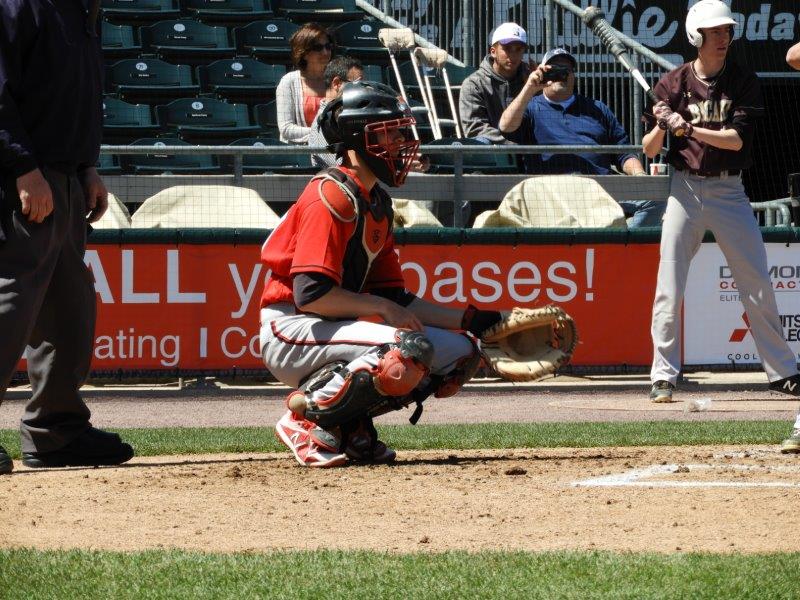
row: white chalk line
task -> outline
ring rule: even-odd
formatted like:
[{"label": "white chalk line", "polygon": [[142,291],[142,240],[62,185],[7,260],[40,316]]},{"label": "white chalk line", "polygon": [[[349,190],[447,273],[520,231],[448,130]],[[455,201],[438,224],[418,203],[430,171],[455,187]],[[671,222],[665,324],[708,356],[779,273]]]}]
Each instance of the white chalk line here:
[{"label": "white chalk line", "polygon": [[679,469],[688,469],[690,473],[699,470],[722,469],[730,469],[742,471],[775,471],[791,473],[800,473],[800,466],[774,465],[708,464],[670,464],[666,465],[654,465],[644,468],[632,469],[623,473],[615,474],[573,482],[572,487],[641,487],[664,488],[800,488],[800,482],[777,482],[773,481],[759,482],[707,481],[672,481],[655,480],[648,479],[655,476],[675,474]]}]

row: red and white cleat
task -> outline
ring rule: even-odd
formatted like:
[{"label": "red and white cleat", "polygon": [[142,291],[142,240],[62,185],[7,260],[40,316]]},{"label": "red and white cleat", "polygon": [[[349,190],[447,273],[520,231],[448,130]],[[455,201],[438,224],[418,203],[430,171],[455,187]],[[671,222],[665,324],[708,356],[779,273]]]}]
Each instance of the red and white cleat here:
[{"label": "red and white cleat", "polygon": [[298,463],[305,467],[326,468],[340,466],[347,462],[347,455],[338,452],[339,441],[333,434],[317,426],[313,422],[298,418],[292,411],[288,410],[275,426],[277,438],[291,450]]}]

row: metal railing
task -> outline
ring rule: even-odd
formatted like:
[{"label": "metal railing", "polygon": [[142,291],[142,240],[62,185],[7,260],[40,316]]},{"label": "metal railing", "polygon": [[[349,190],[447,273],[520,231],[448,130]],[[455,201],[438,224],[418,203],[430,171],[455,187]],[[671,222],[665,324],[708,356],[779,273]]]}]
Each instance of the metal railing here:
[{"label": "metal railing", "polygon": [[[589,154],[611,154],[616,155],[628,153],[642,155],[642,145],[583,146],[579,145],[494,146],[490,145],[422,145],[419,152],[423,155],[453,155],[453,173],[436,177],[452,177],[451,194],[450,200],[453,205],[453,227],[465,227],[469,213],[469,200],[465,199],[466,191],[465,155],[494,155],[501,153],[513,155],[562,154],[584,153]],[[314,147],[298,145],[272,146],[162,146],[104,145],[101,149],[101,154],[120,155],[209,155],[233,157],[232,181],[234,185],[242,185],[244,180],[243,169],[244,157],[250,155],[299,155],[320,154],[328,152],[327,147]],[[764,225],[769,226],[792,226],[792,206],[800,207],[800,198],[787,198],[762,202],[750,202],[754,212],[764,212]]]},{"label": "metal railing", "polygon": [[[500,153],[511,155],[526,154],[570,154],[577,153],[618,155],[628,153],[641,155],[643,148],[639,145],[584,146],[579,145],[495,146],[491,145],[424,145],[419,148],[422,155],[453,156],[452,175],[448,174],[437,175],[437,177],[452,177],[449,200],[453,205],[452,215],[454,227],[464,227],[468,222],[470,207],[467,191],[466,177],[471,176],[465,172],[465,155],[496,155]],[[275,146],[143,146],[108,145],[101,148],[101,153],[115,155],[160,155],[164,156],[185,155],[209,155],[233,157],[232,181],[234,185],[240,186],[244,183],[243,167],[244,157],[248,155],[298,155],[319,154],[328,152],[328,148],[297,145]],[[495,198],[499,202],[507,189]],[[475,171],[480,172],[480,167],[474,167]],[[164,171],[169,174],[169,168],[165,167]],[[266,166],[263,172],[270,172]]]}]

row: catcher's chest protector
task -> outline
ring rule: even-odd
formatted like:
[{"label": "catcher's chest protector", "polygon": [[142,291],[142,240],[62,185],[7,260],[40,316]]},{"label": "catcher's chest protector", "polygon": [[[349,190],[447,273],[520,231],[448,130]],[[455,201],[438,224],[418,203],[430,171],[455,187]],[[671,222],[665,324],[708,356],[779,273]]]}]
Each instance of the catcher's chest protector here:
[{"label": "catcher's chest protector", "polygon": [[[339,168],[329,168],[311,179],[320,181],[320,196],[335,218],[341,221],[356,221],[355,228],[347,246],[342,267],[342,287],[352,292],[361,292],[373,261],[384,247],[392,231],[393,221],[393,211],[390,196],[376,184],[371,191],[369,200],[364,198],[357,183]],[[323,188],[323,182],[332,182],[336,184],[343,195],[350,203],[349,211],[338,209],[337,203],[326,197]]]}]

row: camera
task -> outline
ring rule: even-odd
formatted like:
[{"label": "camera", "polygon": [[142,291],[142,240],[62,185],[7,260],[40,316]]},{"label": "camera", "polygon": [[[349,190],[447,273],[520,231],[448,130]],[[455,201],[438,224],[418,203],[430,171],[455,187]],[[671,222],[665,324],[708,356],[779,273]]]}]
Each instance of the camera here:
[{"label": "camera", "polygon": [[542,81],[546,83],[551,81],[558,82],[563,82],[567,80],[570,73],[570,69],[566,67],[557,65],[551,65],[549,70],[544,70]]}]

